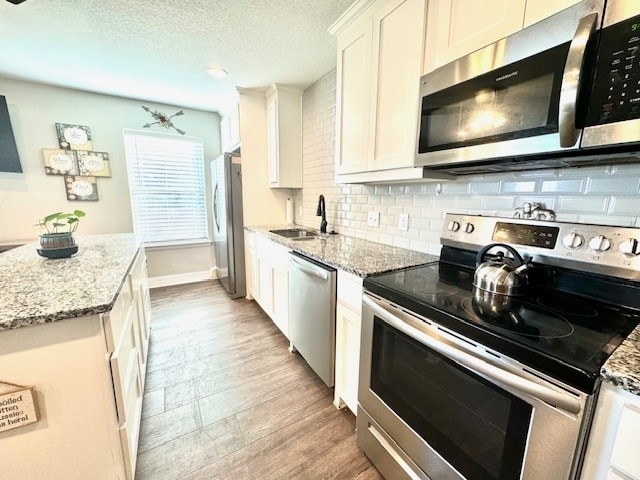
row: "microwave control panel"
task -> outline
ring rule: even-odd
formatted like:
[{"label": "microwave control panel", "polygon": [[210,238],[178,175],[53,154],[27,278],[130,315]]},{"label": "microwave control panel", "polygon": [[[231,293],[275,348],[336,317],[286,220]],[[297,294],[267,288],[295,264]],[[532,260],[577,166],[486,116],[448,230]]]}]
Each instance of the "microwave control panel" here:
[{"label": "microwave control panel", "polygon": [[587,118],[586,125],[591,126],[623,121],[640,118],[640,15],[612,25],[602,30],[598,55],[596,63],[596,71]]}]

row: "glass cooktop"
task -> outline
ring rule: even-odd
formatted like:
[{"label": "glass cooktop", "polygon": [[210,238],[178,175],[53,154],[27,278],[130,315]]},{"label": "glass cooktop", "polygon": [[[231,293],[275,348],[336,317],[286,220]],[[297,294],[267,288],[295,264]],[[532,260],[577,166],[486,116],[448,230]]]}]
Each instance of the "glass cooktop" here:
[{"label": "glass cooktop", "polygon": [[537,288],[522,297],[492,296],[473,288],[473,270],[440,262],[366,278],[363,285],[367,290],[450,329],[589,393],[593,390],[601,368],[612,352],[640,322],[639,313],[573,295]]}]

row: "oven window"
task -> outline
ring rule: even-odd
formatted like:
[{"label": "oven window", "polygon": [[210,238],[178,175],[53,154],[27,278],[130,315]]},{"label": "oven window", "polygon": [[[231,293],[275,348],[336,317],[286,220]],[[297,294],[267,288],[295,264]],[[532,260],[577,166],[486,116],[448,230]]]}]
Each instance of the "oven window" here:
[{"label": "oven window", "polygon": [[371,389],[402,419],[464,477],[475,480],[491,479],[498,480],[516,479],[520,478],[532,412],[530,405],[389,326],[378,318],[374,318],[374,327],[371,378]]}]

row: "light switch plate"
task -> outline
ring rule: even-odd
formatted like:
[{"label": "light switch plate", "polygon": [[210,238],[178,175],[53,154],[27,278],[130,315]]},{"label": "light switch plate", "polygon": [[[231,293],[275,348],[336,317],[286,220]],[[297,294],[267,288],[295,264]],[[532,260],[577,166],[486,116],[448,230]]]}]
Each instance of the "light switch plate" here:
[{"label": "light switch plate", "polygon": [[380,216],[380,212],[378,211],[370,211],[368,214],[368,218],[367,222],[368,226],[375,227],[379,227]]},{"label": "light switch plate", "polygon": [[407,213],[401,213],[399,216],[399,230],[404,231],[408,231],[409,227],[409,214]]}]

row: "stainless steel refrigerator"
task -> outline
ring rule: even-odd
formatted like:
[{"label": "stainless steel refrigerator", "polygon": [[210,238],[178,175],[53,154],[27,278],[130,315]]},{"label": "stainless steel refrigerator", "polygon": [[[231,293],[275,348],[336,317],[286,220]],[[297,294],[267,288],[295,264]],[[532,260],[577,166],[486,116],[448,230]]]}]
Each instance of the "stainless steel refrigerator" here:
[{"label": "stainless steel refrigerator", "polygon": [[214,251],[216,260],[218,279],[233,299],[246,296],[246,289],[243,222],[242,185],[241,158],[239,154],[233,153],[226,153],[211,162],[211,176],[213,192],[212,198]]}]

